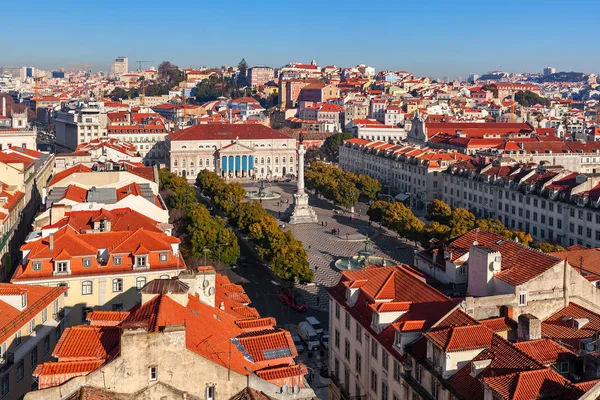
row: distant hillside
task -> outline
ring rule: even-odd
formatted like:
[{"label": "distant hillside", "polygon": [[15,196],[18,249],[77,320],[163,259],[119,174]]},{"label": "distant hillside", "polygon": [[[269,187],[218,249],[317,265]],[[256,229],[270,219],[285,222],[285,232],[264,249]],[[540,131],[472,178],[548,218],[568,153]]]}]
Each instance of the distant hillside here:
[{"label": "distant hillside", "polygon": [[579,82],[587,79],[587,74],[580,72],[558,72],[556,73],[531,79],[532,81],[540,83],[549,82]]}]

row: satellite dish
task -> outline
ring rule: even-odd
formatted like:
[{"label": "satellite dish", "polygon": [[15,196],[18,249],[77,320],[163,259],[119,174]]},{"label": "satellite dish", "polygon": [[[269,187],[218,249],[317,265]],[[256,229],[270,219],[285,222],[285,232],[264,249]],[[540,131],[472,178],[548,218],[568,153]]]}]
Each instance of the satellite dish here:
[{"label": "satellite dish", "polygon": [[282,393],[284,394],[288,394],[289,390],[289,388],[287,384],[284,384],[282,387]]},{"label": "satellite dish", "polygon": [[295,386],[294,384],[293,393],[298,393],[300,392],[300,388],[299,384],[296,384]]},{"label": "satellite dish", "polygon": [[210,287],[208,291],[208,295],[211,296],[213,296],[215,293],[215,289],[214,287]]},{"label": "satellite dish", "polygon": [[207,288],[209,286],[210,282],[208,280],[204,280],[203,283],[203,288]]},{"label": "satellite dish", "polygon": [[593,352],[595,349],[595,345],[592,343],[587,343],[586,346],[586,351],[591,352]]}]

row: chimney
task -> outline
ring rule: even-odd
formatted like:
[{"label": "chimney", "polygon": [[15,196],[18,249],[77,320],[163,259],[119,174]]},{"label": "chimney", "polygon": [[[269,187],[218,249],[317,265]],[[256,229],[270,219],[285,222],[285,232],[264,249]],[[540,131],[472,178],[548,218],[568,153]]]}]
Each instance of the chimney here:
[{"label": "chimney", "polygon": [[49,250],[52,251],[54,250],[54,233],[50,233],[49,236]]},{"label": "chimney", "polygon": [[524,341],[537,340],[541,338],[541,322],[538,318],[531,314],[519,314],[518,321],[518,341]]},{"label": "chimney", "polygon": [[50,209],[50,225],[52,225],[56,223],[65,217],[66,210],[66,206],[63,204],[54,204]]}]

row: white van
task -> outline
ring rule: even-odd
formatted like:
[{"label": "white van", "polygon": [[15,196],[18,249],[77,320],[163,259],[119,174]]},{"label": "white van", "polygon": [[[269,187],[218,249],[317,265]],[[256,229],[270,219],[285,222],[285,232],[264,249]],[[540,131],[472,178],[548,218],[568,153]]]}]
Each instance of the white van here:
[{"label": "white van", "polygon": [[323,333],[323,328],[319,320],[314,317],[310,316],[311,317],[306,317],[305,319],[313,328],[318,335],[324,334]]},{"label": "white van", "polygon": [[309,323],[305,321],[299,323],[298,330],[298,334],[302,340],[306,343],[308,350],[318,349],[320,345],[319,339],[315,331]]}]

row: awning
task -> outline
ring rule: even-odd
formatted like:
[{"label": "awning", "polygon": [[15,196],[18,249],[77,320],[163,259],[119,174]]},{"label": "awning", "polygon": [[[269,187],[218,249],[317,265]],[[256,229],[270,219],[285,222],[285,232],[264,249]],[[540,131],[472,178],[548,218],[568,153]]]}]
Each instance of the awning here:
[{"label": "awning", "polygon": [[410,197],[408,194],[401,193],[397,195],[393,198],[397,201],[402,202],[406,200]]}]

